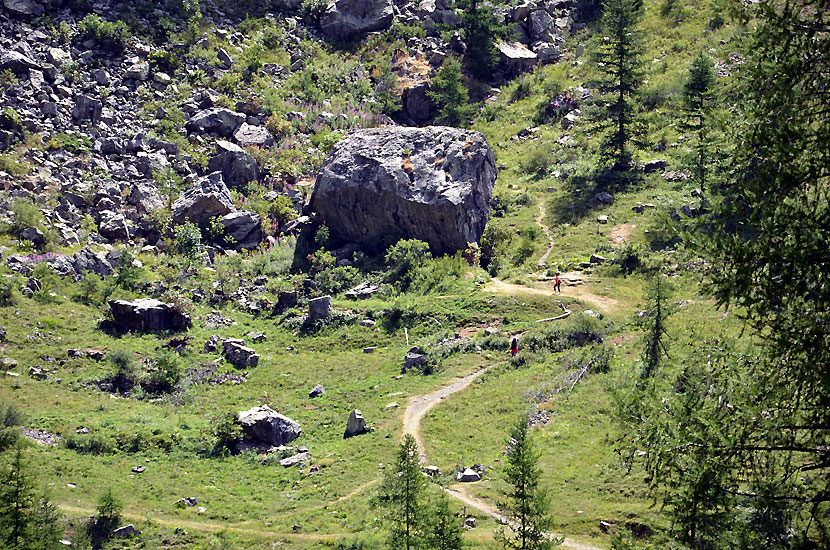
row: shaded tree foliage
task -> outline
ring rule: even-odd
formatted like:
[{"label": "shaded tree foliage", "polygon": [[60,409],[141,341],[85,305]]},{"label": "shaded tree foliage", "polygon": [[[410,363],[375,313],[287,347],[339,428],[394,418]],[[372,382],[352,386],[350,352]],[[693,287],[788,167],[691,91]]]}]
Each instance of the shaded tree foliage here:
[{"label": "shaded tree foliage", "polygon": [[511,429],[507,443],[508,448],[507,463],[503,474],[510,488],[504,494],[507,500],[499,503],[499,510],[504,513],[509,522],[510,534],[503,526],[497,533],[497,538],[507,550],[547,550],[562,543],[563,539],[549,536],[548,531],[553,521],[549,513],[549,494],[540,484],[541,470],[538,466],[539,453],[535,448],[526,415],[522,414]]},{"label": "shaded tree foliage", "polygon": [[634,138],[634,127],[637,122],[637,109],[633,99],[643,80],[642,57],[643,51],[642,34],[638,27],[642,12],[642,0],[606,0],[601,19],[601,32],[595,42],[592,59],[603,76],[596,84],[600,93],[594,117],[595,127],[604,133],[600,154],[603,160],[612,162],[618,169],[626,169],[631,166],[632,157],[631,144]]},{"label": "shaded tree foliage", "polygon": [[676,370],[654,376],[650,384],[622,400],[621,415],[633,440],[627,450],[646,449],[645,467],[655,495],[668,506],[677,538],[692,548],[726,548],[809,549],[830,547],[830,251],[830,114],[827,84],[830,80],[830,15],[823,0],[763,1],[738,13],[751,29],[744,38],[744,62],[738,70],[738,95],[729,112],[731,150],[727,177],[709,188],[710,212],[688,236],[688,244],[703,253],[710,265],[711,293],[721,306],[734,307],[754,336],[752,343],[736,344],[712,339],[702,344],[702,353],[682,359]]}]

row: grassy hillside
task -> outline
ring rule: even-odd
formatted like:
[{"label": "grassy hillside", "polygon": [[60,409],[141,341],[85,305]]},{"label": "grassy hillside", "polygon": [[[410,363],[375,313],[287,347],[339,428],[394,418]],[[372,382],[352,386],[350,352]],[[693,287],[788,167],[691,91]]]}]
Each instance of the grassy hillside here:
[{"label": "grassy hillside", "polygon": [[[368,258],[357,275],[338,272],[349,284],[334,285],[335,321],[311,328],[300,319],[306,302],[282,314],[252,313],[235,300],[206,303],[216,281],[228,297],[260,275],[269,280],[251,301],[273,302],[281,290],[303,286],[289,268],[295,244],[290,238],[269,249],[228,256],[188,274],[182,259],[164,251],[135,251],[141,267],[125,276],[138,279],[112,288],[108,298],[133,298],[163,284],[166,298],[180,300],[192,314],[193,327],[185,333],[140,334],[104,331],[98,323],[106,314],[101,281],[73,282],[38,270],[44,288],[28,298],[18,291],[27,279],[2,268],[8,298],[0,310],[0,326],[6,328],[0,354],[16,361],[0,373],[0,402],[21,410],[25,427],[61,436],[54,445],[27,440],[24,453],[33,480],[70,520],[66,537],[75,537],[107,488],[124,504],[124,519],[145,533],[138,538],[110,543],[112,548],[369,548],[381,544],[386,532],[376,486],[402,437],[402,415],[409,401],[481,369],[490,368],[467,389],[449,397],[425,415],[421,429],[428,461],[442,471],[437,481],[494,506],[501,498],[507,429],[524,410],[550,419],[533,428],[556,531],[599,549],[612,546],[599,521],[650,526],[657,545],[669,526],[637,466],[628,471],[618,452],[620,429],[613,419],[616,396],[638,376],[642,343],[635,315],[643,309],[648,267],[662,266],[674,285],[668,352],[677,370],[696,353],[699,338],[739,334],[741,324],[706,298],[700,261],[684,250],[672,226],[670,212],[697,203],[693,178],[668,181],[663,172],[687,172],[690,160],[681,118],[680,92],[692,59],[703,50],[728,74],[735,31],[720,2],[646,1],[644,19],[646,80],[640,101],[647,128],[646,147],[637,153],[639,163],[665,158],[667,169],[644,175],[635,185],[613,190],[613,205],[591,201],[603,189],[596,181],[598,139],[585,108],[572,129],[543,116],[545,106],[562,92],[589,92],[598,73],[590,58],[595,23],[567,38],[559,63],[538,68],[491,91],[469,127],[483,133],[494,150],[499,171],[495,193],[500,208],[489,222],[502,228],[505,251],[489,271],[455,258],[424,260],[417,282],[407,292],[390,286],[368,301],[349,301],[341,292],[363,279],[384,280],[383,258]],[[199,164],[209,146],[181,136],[181,100],[201,86],[219,91],[218,105],[232,106],[247,98],[258,103],[270,131],[284,138],[280,146],[260,151],[256,159],[276,177],[310,190],[310,178],[343,130],[389,123],[368,82],[389,71],[388,59],[405,62],[408,28],[397,27],[353,45],[334,47],[308,37],[296,42],[275,20],[247,18],[235,28],[246,37],[239,47],[205,21],[197,30],[208,38],[190,44],[174,72],[180,95],[147,93],[140,116],[152,121],[154,135],[177,144]],[[303,433],[292,445],[308,447],[313,459],[303,468],[285,468],[250,451],[235,456],[216,447],[223,416],[265,404],[299,422]],[[182,337],[186,344],[174,360],[183,374],[172,392],[106,391],[116,371],[115,352],[128,352],[138,380],[152,376],[155,362]],[[238,370],[202,346],[213,336],[243,339],[262,356],[257,366]],[[439,357],[435,374],[400,373],[405,353],[415,343],[430,347],[447,338],[454,341]],[[454,501],[454,510],[477,517],[477,526],[464,534],[471,547],[495,548],[492,517]],[[556,349],[525,344],[559,329],[565,335],[591,329],[602,341]],[[350,410],[360,409],[374,431],[351,439],[342,438]],[[234,198],[253,209],[267,210],[264,185],[240,191]],[[477,463],[487,467],[481,482],[456,485],[454,473]],[[274,81],[261,70],[265,63],[288,67],[303,58],[304,67]],[[340,127],[299,128],[322,111],[343,122]],[[238,62],[228,71],[217,71],[219,48],[234,50]],[[608,367],[573,378],[587,361],[605,356]],[[0,238],[8,254],[27,250],[8,232]],[[510,360],[506,345],[513,334],[521,337],[519,359]],[[234,324],[210,328],[205,322],[218,314]],[[554,273],[563,272],[562,296],[552,291]],[[10,167],[30,144],[2,156]],[[222,374],[245,377],[241,382],[210,383]],[[317,383],[327,388],[323,398],[307,397]],[[54,253],[70,255],[81,245],[55,247]],[[538,322],[562,314],[560,304],[572,313],[568,319]],[[176,506],[185,496],[198,499],[195,507]],[[30,366],[46,370],[44,379],[29,375]],[[186,38],[184,29],[163,39],[173,42]],[[58,198],[46,195],[42,206],[53,207]],[[265,339],[252,344],[251,332],[261,332]],[[304,120],[288,116],[299,109],[308,114]],[[729,76],[720,77],[717,86],[728,87]],[[593,254],[608,260],[588,264]],[[588,53],[574,55],[581,43]]]}]

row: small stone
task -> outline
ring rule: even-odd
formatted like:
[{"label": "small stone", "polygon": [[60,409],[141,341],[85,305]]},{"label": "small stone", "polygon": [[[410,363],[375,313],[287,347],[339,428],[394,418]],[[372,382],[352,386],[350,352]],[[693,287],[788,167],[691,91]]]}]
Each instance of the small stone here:
[{"label": "small stone", "polygon": [[142,473],[147,470],[145,466],[137,466],[132,468],[132,472],[135,473]]},{"label": "small stone", "polygon": [[316,398],[321,396],[325,394],[325,389],[323,385],[317,384],[309,393],[309,397],[312,398]]},{"label": "small stone", "polygon": [[457,473],[457,481],[462,482],[475,482],[480,481],[481,477],[479,473],[472,469],[467,468],[462,472]]}]

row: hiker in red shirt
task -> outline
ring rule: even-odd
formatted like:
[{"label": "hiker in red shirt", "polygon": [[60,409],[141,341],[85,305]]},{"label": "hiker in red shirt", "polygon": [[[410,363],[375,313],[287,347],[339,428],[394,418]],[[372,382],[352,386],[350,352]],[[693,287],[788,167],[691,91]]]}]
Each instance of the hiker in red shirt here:
[{"label": "hiker in red shirt", "polygon": [[561,294],[561,280],[559,276],[559,272],[555,273],[554,290]]},{"label": "hiker in red shirt", "polygon": [[512,357],[516,356],[518,352],[518,340],[515,336],[511,341],[511,345],[510,352]]}]

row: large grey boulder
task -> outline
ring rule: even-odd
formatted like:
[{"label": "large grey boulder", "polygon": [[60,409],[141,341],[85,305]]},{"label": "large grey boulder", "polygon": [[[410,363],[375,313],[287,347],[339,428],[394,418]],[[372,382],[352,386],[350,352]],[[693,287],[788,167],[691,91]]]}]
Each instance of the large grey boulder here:
[{"label": "large grey boulder", "polygon": [[219,221],[225,229],[224,235],[232,238],[233,242],[224,247],[236,250],[248,249],[249,250],[255,249],[263,240],[263,234],[260,217],[256,213],[245,211],[239,211],[230,213],[222,217]]},{"label": "large grey boulder", "polygon": [[331,296],[322,296],[309,300],[309,319],[313,320],[322,319],[326,319],[329,317],[331,308]]},{"label": "large grey boulder", "polygon": [[72,119],[76,122],[80,122],[89,119],[92,123],[96,124],[100,121],[103,110],[103,104],[100,100],[92,98],[84,94],[80,94],[77,98],[74,106],[71,112]]},{"label": "large grey boulder", "polygon": [[301,433],[300,425],[293,420],[273,410],[267,406],[253,407],[246,411],[239,412],[237,418],[244,434],[253,439],[274,446],[284,445],[296,439]]},{"label": "large grey boulder", "polygon": [[189,221],[199,224],[215,216],[223,216],[235,211],[230,193],[223,180],[221,172],[214,172],[196,182],[193,186],[185,190],[182,194],[173,204],[173,216],[172,220],[174,224],[180,224]]},{"label": "large grey boulder", "polygon": [[352,39],[370,32],[386,29],[392,22],[394,14],[392,0],[329,0],[326,9],[320,18],[320,28],[327,38],[337,41],[344,41]]},{"label": "large grey boulder", "polygon": [[255,126],[244,123],[234,132],[233,137],[240,146],[246,147],[250,146],[265,147],[271,147],[274,143],[274,139],[270,132],[263,126]]},{"label": "large grey boulder", "polygon": [[436,107],[434,103],[427,94],[430,88],[429,82],[421,82],[405,89],[402,96],[402,103],[405,113],[417,124],[423,124],[429,121],[432,117],[435,111]]},{"label": "large grey boulder", "polygon": [[111,275],[113,271],[113,267],[103,252],[95,253],[90,248],[85,247],[71,257],[71,264],[74,272],[80,276],[88,272],[91,272],[101,276],[107,276]]},{"label": "large grey boulder", "polygon": [[165,303],[155,299],[141,298],[133,301],[121,300],[110,300],[109,304],[113,319],[113,323],[116,327],[127,330],[150,331],[177,330],[185,329],[191,327],[191,320],[188,314],[176,310],[172,304]]},{"label": "large grey boulder", "polygon": [[185,125],[188,132],[197,132],[214,133],[227,138],[231,137],[236,130],[246,119],[245,114],[237,113],[225,108],[212,108],[194,115]]},{"label": "large grey boulder", "polygon": [[494,156],[482,134],[457,128],[435,126],[422,128],[389,127],[355,131],[343,138],[327,155],[317,179],[310,203],[311,208],[328,227],[335,241],[356,243],[367,249],[382,249],[402,238],[419,239],[428,243],[434,254],[452,253],[480,240],[489,215],[489,205],[496,176]]},{"label": "large grey boulder", "polygon": [[225,359],[234,366],[240,368],[257,366],[260,356],[251,348],[245,346],[243,340],[235,339],[228,339],[223,342],[223,351]]},{"label": "large grey boulder", "polygon": [[6,50],[1,52],[0,53],[0,71],[9,70],[17,74],[28,73],[29,69],[40,69],[39,65],[28,57],[16,51]]},{"label": "large grey boulder", "polygon": [[369,431],[361,411],[356,409],[351,411],[347,423],[347,427],[343,438],[348,438],[366,433]]},{"label": "large grey boulder", "polygon": [[225,183],[233,188],[243,186],[252,181],[258,181],[261,176],[261,170],[254,158],[240,147],[227,141],[220,140],[216,144],[217,153],[209,161],[208,168],[210,172],[221,172]]},{"label": "large grey boulder", "polygon": [[130,230],[125,216],[121,212],[105,211],[101,213],[101,219],[99,225],[99,233],[104,237],[111,240],[122,240],[127,241],[130,237]]},{"label": "large grey boulder", "polygon": [[3,3],[7,10],[17,15],[30,16],[41,16],[44,12],[44,8],[40,3],[29,0],[4,0]]},{"label": "large grey boulder", "polygon": [[516,76],[531,69],[538,62],[538,55],[519,42],[497,42],[496,47],[499,57],[499,65],[503,72],[509,76]]}]

